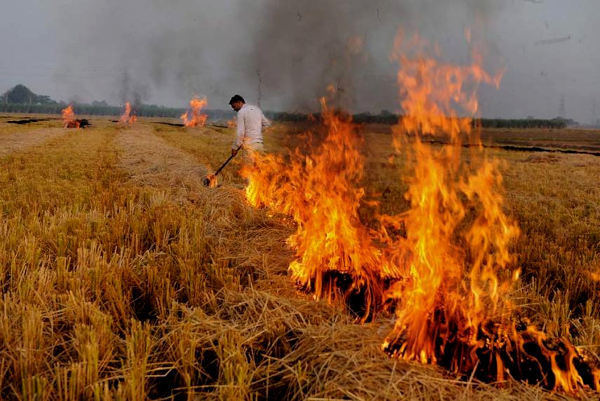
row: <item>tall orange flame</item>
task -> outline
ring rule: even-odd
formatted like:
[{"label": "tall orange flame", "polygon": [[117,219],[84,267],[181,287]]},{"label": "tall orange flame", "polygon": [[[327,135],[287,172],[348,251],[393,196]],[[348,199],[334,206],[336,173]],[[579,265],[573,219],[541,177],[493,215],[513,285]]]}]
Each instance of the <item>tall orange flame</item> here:
[{"label": "tall orange flame", "polygon": [[360,299],[359,310],[355,310],[363,321],[369,318],[371,313],[378,308],[383,296],[380,275],[380,254],[374,247],[367,228],[359,220],[358,209],[364,196],[364,191],[359,185],[363,172],[364,157],[360,154],[361,141],[355,132],[355,127],[349,116],[330,110],[322,99],[322,117],[327,134],[320,144],[310,148],[304,153],[298,149],[287,157],[270,155],[260,159],[255,167],[246,167],[242,174],[250,181],[246,191],[248,201],[255,206],[267,205],[275,212],[291,215],[297,225],[297,231],[288,239],[288,243],[296,254],[296,259],[289,267],[292,276],[301,287],[314,293],[317,299],[326,299],[332,302],[342,299],[349,303],[353,297]]},{"label": "tall orange flame", "polygon": [[[322,120],[327,132],[323,139],[313,136],[306,149],[297,149],[288,155],[266,155],[241,171],[248,181],[246,196],[249,203],[257,207],[268,206],[273,212],[292,216],[298,230],[287,240],[296,257],[288,269],[297,283],[320,299],[345,301],[364,321],[383,308],[385,298],[396,310],[396,325],[381,347],[393,357],[440,365],[454,372],[487,381],[504,381],[508,376],[574,394],[582,385],[600,389],[600,372],[566,339],[551,339],[526,321],[515,321],[515,307],[510,303],[509,290],[520,274],[509,246],[520,234],[518,227],[503,211],[502,182],[498,161],[486,156],[473,120],[478,112],[477,89],[482,82],[498,86],[503,75],[492,76],[483,69],[481,56],[474,52],[471,65],[459,66],[443,63],[431,57],[428,44],[417,36],[407,42],[398,35],[394,54],[401,66],[397,76],[404,115],[394,129],[394,144],[398,152],[405,152],[408,158],[407,199],[410,203],[410,210],[395,216],[379,216],[380,228],[376,231],[365,226],[358,215],[359,208],[365,201],[362,186],[364,159],[359,150],[362,143],[349,116],[333,111],[322,101]],[[463,159],[463,143],[470,147],[468,162]],[[429,137],[435,137],[440,145],[430,144]]]},{"label": "tall orange flame", "polygon": [[69,106],[62,110],[62,115],[64,124],[64,128],[79,128],[80,126],[80,122],[75,118],[75,114],[73,110],[73,106],[69,104]]},{"label": "tall orange flame", "polygon": [[[397,57],[402,67],[398,74],[404,116],[395,130],[395,143],[397,148],[409,147],[414,176],[408,180],[409,188],[406,198],[411,202],[411,210],[398,217],[405,223],[407,238],[394,246],[395,251],[407,256],[407,268],[410,279],[408,284],[403,284],[402,291],[390,290],[390,297],[400,299],[397,328],[407,337],[400,352],[409,359],[417,359],[423,362],[435,362],[437,358],[435,344],[439,329],[427,319],[436,315],[436,308],[442,308],[448,319],[455,318],[467,326],[462,329],[473,334],[491,306],[493,313],[497,313],[499,283],[494,272],[506,268],[512,259],[507,250],[508,242],[518,235],[518,228],[501,211],[502,197],[496,192],[501,180],[495,164],[482,159],[479,172],[466,168],[461,159],[463,135],[471,141],[479,141],[472,129],[472,119],[458,114],[474,115],[477,111],[476,89],[480,82],[493,82],[477,63],[462,67],[441,63],[420,53],[424,44],[418,36],[407,45],[418,53],[409,59],[400,36],[397,41]],[[468,200],[479,199],[483,204],[480,215],[467,233],[460,233],[469,245],[462,249],[456,245],[454,237],[467,216],[469,203],[464,201],[465,195]],[[436,150],[422,141],[425,135],[442,135],[449,143]],[[465,277],[464,267],[472,263],[470,278]],[[468,318],[454,315],[468,312]],[[471,87],[470,92],[465,92],[465,86]]]},{"label": "tall orange flame", "polygon": [[[397,148],[408,152],[413,176],[407,180],[409,187],[406,197],[411,203],[411,209],[398,216],[382,217],[383,226],[397,227],[402,221],[407,237],[392,241],[384,229],[382,236],[387,245],[386,256],[395,261],[403,260],[409,280],[390,286],[387,296],[397,302],[396,327],[383,344],[383,350],[396,357],[428,363],[436,363],[460,374],[475,374],[480,380],[503,381],[507,372],[512,376],[572,393],[583,383],[598,388],[598,374],[583,363],[584,357],[566,340],[549,340],[532,326],[518,325],[513,321],[513,309],[507,294],[513,282],[518,276],[518,269],[510,270],[515,260],[508,247],[519,234],[518,226],[502,212],[501,179],[497,161],[488,159],[483,151],[478,133],[472,129],[472,117],[479,111],[476,93],[479,83],[499,84],[501,76],[491,77],[481,66],[481,57],[475,55],[473,64],[461,67],[442,63],[428,56],[426,43],[417,37],[405,44],[399,35],[395,55],[401,66],[398,76],[404,114],[394,132],[394,141]],[[427,135],[441,136],[447,144],[435,148],[426,142]],[[462,145],[465,140],[473,145],[468,164],[462,160]]]},{"label": "tall orange flame", "polygon": [[137,120],[137,116],[131,114],[132,109],[130,103],[126,102],[125,106],[125,110],[124,112],[121,116],[119,120],[119,123],[124,124],[132,124],[136,122]]},{"label": "tall orange flame", "polygon": [[204,126],[208,117],[206,114],[202,114],[201,111],[207,104],[207,99],[203,98],[201,99],[195,96],[190,102],[190,110],[186,111],[181,117],[183,121],[185,126],[189,127]]}]

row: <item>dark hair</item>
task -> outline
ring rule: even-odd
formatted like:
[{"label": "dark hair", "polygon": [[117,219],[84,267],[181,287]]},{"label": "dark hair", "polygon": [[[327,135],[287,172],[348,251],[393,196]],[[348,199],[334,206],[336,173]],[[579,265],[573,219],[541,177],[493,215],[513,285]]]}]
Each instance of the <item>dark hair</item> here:
[{"label": "dark hair", "polygon": [[238,94],[236,94],[230,99],[229,103],[231,106],[234,102],[241,101],[243,103],[245,103],[245,101],[243,97]]}]

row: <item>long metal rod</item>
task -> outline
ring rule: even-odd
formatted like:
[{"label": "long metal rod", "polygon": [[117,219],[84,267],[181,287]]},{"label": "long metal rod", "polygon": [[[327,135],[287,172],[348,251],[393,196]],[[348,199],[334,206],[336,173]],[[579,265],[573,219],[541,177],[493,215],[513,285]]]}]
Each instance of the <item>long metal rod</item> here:
[{"label": "long metal rod", "polygon": [[[225,162],[214,174],[215,176],[219,174],[219,173],[230,161],[232,159],[236,156],[232,154]],[[236,151],[237,151],[238,153],[242,146],[239,146]]]}]

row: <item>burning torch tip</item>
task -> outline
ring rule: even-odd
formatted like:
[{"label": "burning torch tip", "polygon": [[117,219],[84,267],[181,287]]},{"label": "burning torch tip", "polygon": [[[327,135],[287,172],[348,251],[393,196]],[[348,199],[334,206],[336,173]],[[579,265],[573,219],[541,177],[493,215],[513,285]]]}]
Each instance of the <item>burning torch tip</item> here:
[{"label": "burning torch tip", "polygon": [[214,187],[217,185],[217,178],[216,176],[211,174],[204,178],[203,182],[204,186],[213,188]]}]

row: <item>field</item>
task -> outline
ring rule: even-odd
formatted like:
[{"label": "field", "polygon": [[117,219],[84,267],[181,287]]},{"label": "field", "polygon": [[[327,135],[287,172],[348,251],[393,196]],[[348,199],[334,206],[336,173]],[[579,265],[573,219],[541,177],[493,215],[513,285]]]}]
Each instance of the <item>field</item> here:
[{"label": "field", "polygon": [[[298,291],[286,271],[294,256],[284,241],[295,229],[288,219],[247,205],[237,159],[223,171],[219,188],[204,188],[201,179],[227,159],[234,131],[222,127],[180,128],[145,119],[126,127],[93,117],[91,129],[67,130],[58,119],[22,125],[5,123],[16,116],[0,116],[0,330],[0,398],[29,400],[80,399],[347,399],[563,399],[569,397],[512,380],[492,386],[452,375],[440,368],[391,359],[381,351],[381,343],[393,326],[393,315],[380,314],[374,321],[359,326],[342,305],[331,305]],[[528,318],[551,336],[563,336],[595,356],[600,354],[600,158],[590,154],[520,151],[489,147],[489,155],[501,160],[507,213],[518,221],[522,234],[512,246],[523,274],[510,296]],[[363,126],[366,161],[365,191],[368,199],[380,199],[383,213],[396,213],[407,209],[402,154],[389,163],[393,150],[388,126]],[[482,135],[485,144],[599,152],[600,132],[579,130],[487,130]],[[307,125],[277,124],[265,138],[267,151],[278,153],[300,142]],[[598,397],[591,391],[581,390],[580,397]]]}]

